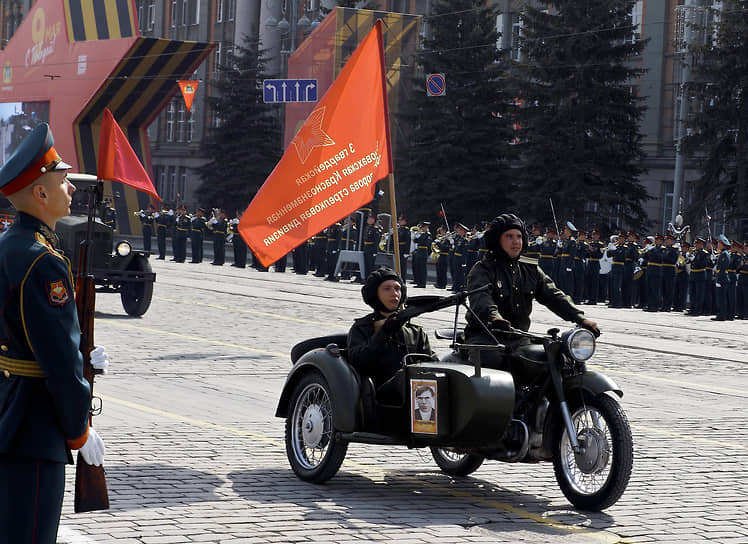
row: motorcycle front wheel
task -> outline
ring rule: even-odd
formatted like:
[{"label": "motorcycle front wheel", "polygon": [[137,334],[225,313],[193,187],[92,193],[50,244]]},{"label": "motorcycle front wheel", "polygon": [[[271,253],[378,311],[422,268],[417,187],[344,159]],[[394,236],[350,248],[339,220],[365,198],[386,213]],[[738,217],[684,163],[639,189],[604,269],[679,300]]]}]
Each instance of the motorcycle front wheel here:
[{"label": "motorcycle front wheel", "polygon": [[433,458],[442,471],[449,475],[460,476],[466,476],[472,473],[480,467],[486,458],[476,454],[459,452],[451,448],[438,448],[434,446],[430,447]]},{"label": "motorcycle front wheel", "polygon": [[570,399],[569,408],[573,425],[576,430],[578,440],[583,449],[575,454],[565,426],[561,424],[554,440],[553,462],[556,479],[562,491],[571,503],[580,509],[600,511],[614,504],[624,492],[629,480],[633,463],[633,442],[630,427],[625,414],[616,400],[606,394],[601,394],[593,397],[586,395],[575,401]]},{"label": "motorcycle front wheel", "polygon": [[295,387],[290,404],[291,410],[290,415],[286,420],[285,442],[287,455],[293,471],[300,479],[314,483],[322,483],[333,477],[339,469],[347,452],[348,443],[335,438],[335,418],[328,384],[322,375],[316,372],[312,372],[303,377]]}]

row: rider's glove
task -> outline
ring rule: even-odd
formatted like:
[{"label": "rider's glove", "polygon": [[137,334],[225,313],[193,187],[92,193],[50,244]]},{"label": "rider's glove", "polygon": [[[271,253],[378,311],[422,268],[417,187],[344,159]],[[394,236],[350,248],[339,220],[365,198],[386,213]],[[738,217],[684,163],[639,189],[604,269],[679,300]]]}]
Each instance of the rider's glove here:
[{"label": "rider's glove", "polygon": [[506,331],[510,330],[512,326],[510,321],[502,318],[497,318],[491,321],[489,325],[489,329],[496,331]]},{"label": "rider's glove", "polygon": [[91,364],[95,370],[100,370],[102,374],[107,374],[110,361],[107,353],[103,347],[99,346],[95,346],[95,347],[90,353],[90,358]]},{"label": "rider's glove", "polygon": [[105,450],[105,446],[103,441],[96,432],[93,427],[89,427],[88,437],[86,442],[79,450],[83,458],[88,465],[99,466],[103,465]]},{"label": "rider's glove", "polygon": [[595,326],[588,325],[583,322],[584,323],[580,323],[580,326],[593,333],[596,339],[600,336],[601,332],[599,328]]},{"label": "rider's glove", "polygon": [[383,330],[390,335],[395,333],[401,329],[405,322],[404,320],[398,318],[397,312],[388,317],[384,322],[382,326]]}]

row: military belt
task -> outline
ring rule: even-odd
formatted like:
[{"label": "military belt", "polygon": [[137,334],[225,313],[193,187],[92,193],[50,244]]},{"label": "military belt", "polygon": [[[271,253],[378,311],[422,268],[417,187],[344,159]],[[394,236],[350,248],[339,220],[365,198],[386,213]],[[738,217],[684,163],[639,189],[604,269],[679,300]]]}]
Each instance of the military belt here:
[{"label": "military belt", "polygon": [[589,258],[589,261],[597,262],[600,261],[600,258]]},{"label": "military belt", "polygon": [[39,365],[37,361],[33,361],[12,359],[0,356],[0,369],[5,373],[6,377],[13,375],[36,378],[46,378],[46,375]]},{"label": "military belt", "polygon": [[621,265],[625,264],[623,262],[613,261],[613,264],[617,265]]},{"label": "military belt", "polygon": [[656,266],[660,267],[664,265],[662,263],[650,262],[649,265],[652,266]]},{"label": "military belt", "polygon": [[417,248],[420,249],[428,249],[428,246],[424,245],[418,245]]},{"label": "military belt", "polygon": [[736,269],[727,269],[727,272],[730,273],[734,273],[738,270]]},{"label": "military belt", "polygon": [[461,253],[454,253],[455,256],[463,256],[463,254]]},{"label": "military belt", "polygon": [[481,248],[477,251],[480,253],[481,252],[486,252],[489,250],[486,248]]},{"label": "military belt", "polygon": [[673,263],[664,263],[660,266],[675,267],[675,264]]},{"label": "military belt", "polygon": [[181,232],[186,232],[189,230],[186,228],[181,228],[177,227],[177,230]]},{"label": "military belt", "polygon": [[561,253],[563,254],[559,255],[559,257],[568,257],[571,255],[569,254],[565,254]]},{"label": "military belt", "polygon": [[581,261],[584,259],[580,257],[576,257],[573,259],[580,261]]},{"label": "military belt", "polygon": [[364,241],[364,244],[367,245],[372,245],[375,243],[372,241]]},{"label": "military belt", "polygon": [[741,269],[740,274],[748,274],[748,270],[742,270]]},{"label": "military belt", "polygon": [[692,274],[693,273],[703,272],[707,269],[705,268],[700,268],[698,269],[691,269]]}]

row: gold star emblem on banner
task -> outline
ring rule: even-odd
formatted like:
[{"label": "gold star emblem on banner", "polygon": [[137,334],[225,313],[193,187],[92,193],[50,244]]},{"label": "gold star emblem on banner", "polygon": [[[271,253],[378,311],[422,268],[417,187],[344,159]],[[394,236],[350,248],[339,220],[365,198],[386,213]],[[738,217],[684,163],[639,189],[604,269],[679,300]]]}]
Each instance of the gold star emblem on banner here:
[{"label": "gold star emblem on banner", "polygon": [[321,107],[311,113],[297,135],[292,142],[295,147],[301,163],[304,164],[315,147],[319,147],[330,146],[335,144],[334,140],[321,128],[325,113],[325,107]]}]

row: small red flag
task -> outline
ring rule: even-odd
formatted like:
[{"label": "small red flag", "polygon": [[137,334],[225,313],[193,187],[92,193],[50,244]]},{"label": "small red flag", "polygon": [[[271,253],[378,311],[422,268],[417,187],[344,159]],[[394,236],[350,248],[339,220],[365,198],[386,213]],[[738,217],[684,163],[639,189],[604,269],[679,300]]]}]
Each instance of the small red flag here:
[{"label": "small red flag", "polygon": [[161,201],[149,176],[109,109],[107,108],[104,113],[100,135],[97,174],[98,179],[103,180],[117,181],[149,194],[154,197],[157,201]]},{"label": "small red flag", "polygon": [[190,112],[193,101],[199,82],[199,80],[178,80],[177,82],[181,90],[185,103],[188,112]]}]

